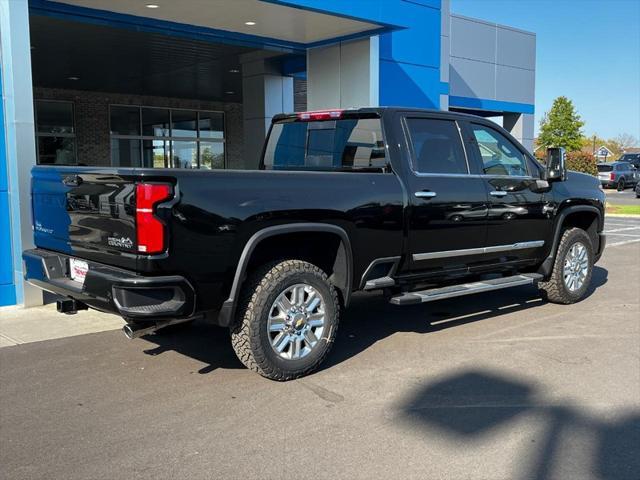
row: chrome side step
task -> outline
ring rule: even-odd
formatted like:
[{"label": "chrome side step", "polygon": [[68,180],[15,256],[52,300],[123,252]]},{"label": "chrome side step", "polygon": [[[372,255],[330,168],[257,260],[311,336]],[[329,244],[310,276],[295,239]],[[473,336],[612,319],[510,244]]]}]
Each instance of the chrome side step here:
[{"label": "chrome side step", "polygon": [[534,273],[524,274],[498,278],[482,281],[412,292],[405,293],[391,297],[390,302],[392,304],[402,306],[429,302],[437,300],[456,297],[518,286],[532,284],[542,279],[542,275]]},{"label": "chrome side step", "polygon": [[395,285],[395,280],[388,276],[384,277],[378,278],[371,280],[369,280],[365,283],[364,290],[372,290],[384,288],[391,287]]}]

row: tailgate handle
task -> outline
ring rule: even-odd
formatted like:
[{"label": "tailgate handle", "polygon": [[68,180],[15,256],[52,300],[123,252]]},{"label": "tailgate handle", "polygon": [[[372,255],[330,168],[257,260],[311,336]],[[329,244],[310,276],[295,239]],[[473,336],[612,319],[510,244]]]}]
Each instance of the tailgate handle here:
[{"label": "tailgate handle", "polygon": [[68,175],[63,178],[62,183],[67,186],[78,186],[83,182],[82,178],[78,175]]}]

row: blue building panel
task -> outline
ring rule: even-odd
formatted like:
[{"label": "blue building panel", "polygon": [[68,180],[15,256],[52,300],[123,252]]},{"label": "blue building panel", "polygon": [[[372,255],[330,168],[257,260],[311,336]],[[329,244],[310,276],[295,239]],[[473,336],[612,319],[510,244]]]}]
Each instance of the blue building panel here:
[{"label": "blue building panel", "polygon": [[2,69],[0,66],[0,175],[0,306],[11,305],[16,304],[16,295],[15,286],[13,282],[13,271],[11,237],[11,228],[9,204],[8,183],[8,175],[7,154],[5,136],[4,106],[5,102],[4,92],[2,84]]},{"label": "blue building panel", "polygon": [[440,80],[440,48],[441,18],[440,1],[415,1],[404,1],[393,6],[395,16],[402,16],[405,29],[398,30],[380,35],[379,103],[384,106],[399,106],[431,108],[439,108],[442,86]]},{"label": "blue building panel", "polygon": [[406,16],[407,28],[380,35],[380,59],[393,61],[436,68],[440,68],[440,48],[441,14],[440,10],[412,3],[404,2],[399,6]]},{"label": "blue building panel", "polygon": [[406,64],[385,60],[380,60],[380,79],[379,102],[381,106],[399,106],[435,109],[439,108],[439,98],[441,87],[439,69],[416,65]]}]

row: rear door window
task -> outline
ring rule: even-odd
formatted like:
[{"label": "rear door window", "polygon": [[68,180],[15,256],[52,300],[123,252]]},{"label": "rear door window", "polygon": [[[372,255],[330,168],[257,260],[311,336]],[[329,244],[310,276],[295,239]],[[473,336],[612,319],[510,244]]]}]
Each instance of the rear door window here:
[{"label": "rear door window", "polygon": [[435,174],[469,174],[466,158],[457,124],[452,120],[420,118],[407,118],[406,122],[413,151],[413,166],[416,173]]},{"label": "rear door window", "polygon": [[358,118],[307,122],[300,121],[276,123],[272,126],[264,157],[264,168],[278,170],[296,170],[381,171],[387,164],[380,118]]}]

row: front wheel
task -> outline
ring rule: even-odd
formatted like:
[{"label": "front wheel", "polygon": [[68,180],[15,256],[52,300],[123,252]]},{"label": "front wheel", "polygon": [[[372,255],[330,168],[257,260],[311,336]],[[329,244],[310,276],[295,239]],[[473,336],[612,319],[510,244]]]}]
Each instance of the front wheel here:
[{"label": "front wheel", "polygon": [[299,260],[286,260],[266,265],[254,273],[245,285],[235,324],[231,328],[232,345],[240,361],[248,368],[270,379],[284,381],[301,377],[315,370],[326,357],[334,341],[339,321],[340,305],[335,287],[330,283],[325,273],[315,265]]},{"label": "front wheel", "polygon": [[575,303],[583,298],[586,293],[590,283],[592,275],[594,254],[592,244],[588,235],[584,230],[577,228],[572,228],[564,231],[557,251],[551,276],[547,282],[540,282],[539,286],[548,300],[554,303],[567,304]]}]

